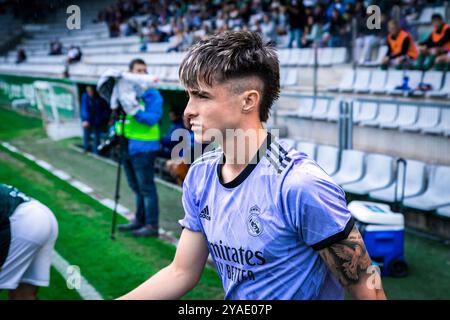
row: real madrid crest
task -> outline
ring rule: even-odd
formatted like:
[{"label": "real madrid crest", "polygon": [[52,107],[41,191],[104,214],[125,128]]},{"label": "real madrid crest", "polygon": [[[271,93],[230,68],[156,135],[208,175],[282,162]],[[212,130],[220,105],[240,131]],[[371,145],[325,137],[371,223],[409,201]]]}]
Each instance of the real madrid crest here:
[{"label": "real madrid crest", "polygon": [[260,235],[263,231],[263,225],[259,216],[261,212],[259,207],[255,205],[251,207],[249,212],[249,216],[247,220],[247,230],[250,235],[255,237]]}]

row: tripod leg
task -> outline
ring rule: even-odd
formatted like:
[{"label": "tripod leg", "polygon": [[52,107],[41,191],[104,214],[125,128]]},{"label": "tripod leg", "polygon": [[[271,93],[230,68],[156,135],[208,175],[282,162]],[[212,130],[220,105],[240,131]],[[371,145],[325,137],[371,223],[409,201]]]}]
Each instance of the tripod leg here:
[{"label": "tripod leg", "polygon": [[120,186],[121,174],[122,160],[120,155],[119,157],[117,171],[116,180],[115,195],[114,199],[115,203],[114,204],[113,215],[112,224],[111,235],[111,239],[115,240],[116,223],[117,217],[117,208],[120,197]]}]

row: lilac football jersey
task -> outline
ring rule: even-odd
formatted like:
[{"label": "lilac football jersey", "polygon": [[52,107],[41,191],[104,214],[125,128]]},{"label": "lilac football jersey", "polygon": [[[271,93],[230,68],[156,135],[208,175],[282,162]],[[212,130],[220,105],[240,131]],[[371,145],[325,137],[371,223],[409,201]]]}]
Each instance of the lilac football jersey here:
[{"label": "lilac football jersey", "polygon": [[211,255],[215,263],[217,271],[222,281],[226,299],[343,299],[343,289],[336,279],[330,272],[319,255],[317,251],[347,237],[354,224],[346,204],[344,191],[324,171],[319,165],[305,154],[290,147],[269,133],[253,161],[232,181],[223,183],[220,172],[226,157],[220,149],[206,153],[192,164],[183,186],[183,204],[185,211],[185,217],[179,221],[182,227],[204,234]]}]

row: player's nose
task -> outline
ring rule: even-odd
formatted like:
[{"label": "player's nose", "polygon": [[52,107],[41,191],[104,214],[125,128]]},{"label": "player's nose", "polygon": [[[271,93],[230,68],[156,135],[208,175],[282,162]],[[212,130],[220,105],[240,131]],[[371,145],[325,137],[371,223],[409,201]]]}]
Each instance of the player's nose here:
[{"label": "player's nose", "polygon": [[184,111],[184,116],[188,121],[193,118],[197,116],[198,114],[198,112],[194,104],[190,99],[188,102]]}]

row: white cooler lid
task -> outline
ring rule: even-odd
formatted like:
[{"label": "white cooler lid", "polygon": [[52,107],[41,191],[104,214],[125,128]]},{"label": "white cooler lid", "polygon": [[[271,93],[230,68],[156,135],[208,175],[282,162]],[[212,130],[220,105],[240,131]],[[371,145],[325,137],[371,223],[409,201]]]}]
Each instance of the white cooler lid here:
[{"label": "white cooler lid", "polygon": [[363,223],[370,224],[386,225],[397,226],[404,226],[404,218],[403,214],[399,213],[392,212],[389,205],[380,203],[365,201],[353,201],[348,204],[348,208],[351,213],[355,219]]}]

